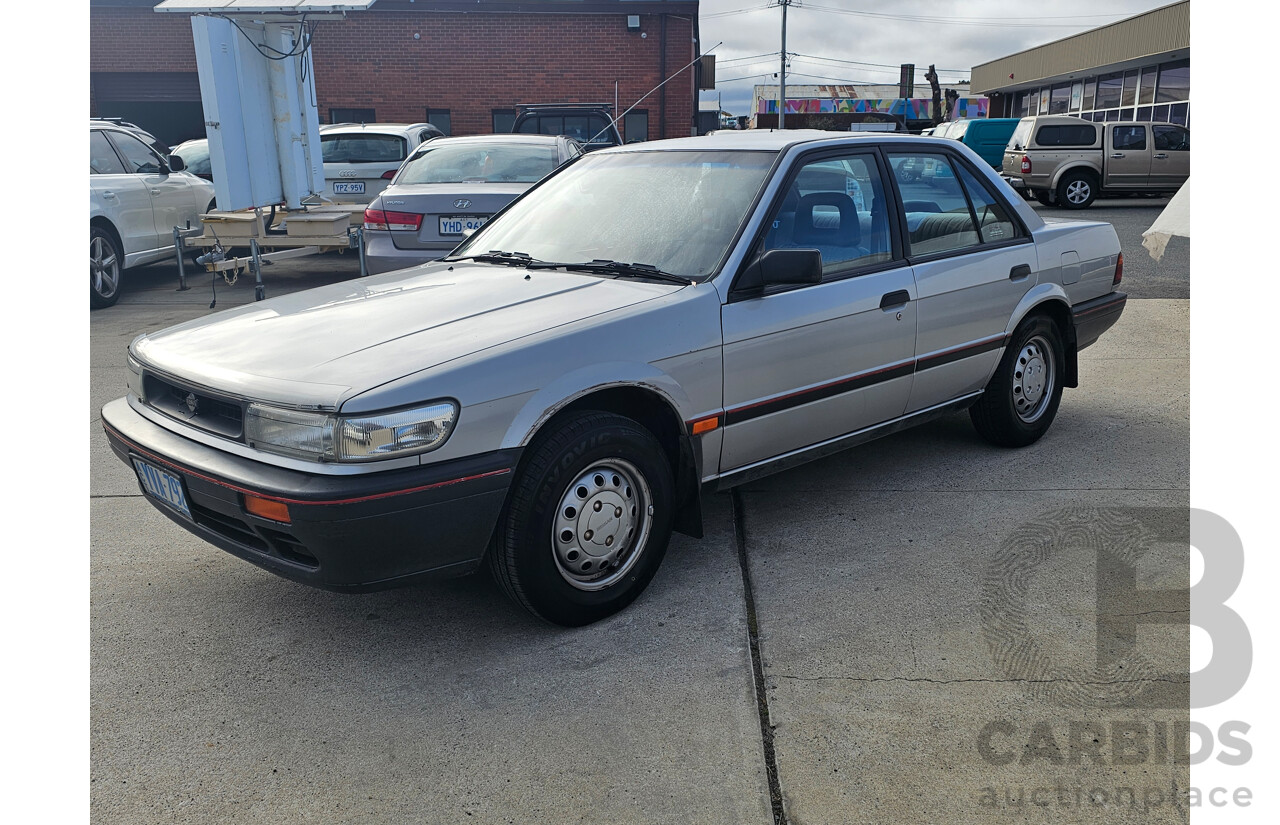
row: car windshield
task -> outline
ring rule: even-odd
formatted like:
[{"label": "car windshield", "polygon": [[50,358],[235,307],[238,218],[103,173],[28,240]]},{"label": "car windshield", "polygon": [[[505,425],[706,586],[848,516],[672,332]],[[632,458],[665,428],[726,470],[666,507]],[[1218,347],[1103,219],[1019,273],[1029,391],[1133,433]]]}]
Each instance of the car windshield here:
[{"label": "car windshield", "polygon": [[1021,120],[1007,143],[1007,148],[1013,150],[1021,150],[1026,148],[1030,135],[1033,124],[1032,120]]},{"label": "car windshield", "polygon": [[536,182],[554,169],[557,164],[557,148],[550,144],[455,143],[450,145],[433,142],[410,159],[400,171],[396,184],[431,184],[473,182]]},{"label": "car windshield", "polygon": [[397,163],[405,159],[407,146],[404,138],[392,135],[358,134],[325,134],[321,136],[321,150],[323,162],[328,163]]},{"label": "car windshield", "polygon": [[697,280],[715,273],[763,184],[776,155],[772,152],[731,152],[639,151],[588,155],[514,203],[501,217],[487,224],[452,254],[459,256],[484,254],[495,250],[524,253],[536,260],[559,262],[609,260],[650,265],[665,272]]}]

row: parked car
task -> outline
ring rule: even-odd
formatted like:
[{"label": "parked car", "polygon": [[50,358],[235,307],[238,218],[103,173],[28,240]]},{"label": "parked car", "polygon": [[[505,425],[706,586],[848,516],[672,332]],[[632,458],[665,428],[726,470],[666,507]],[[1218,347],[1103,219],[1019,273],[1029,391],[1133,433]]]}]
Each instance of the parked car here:
[{"label": "parked car", "polygon": [[104,116],[93,119],[102,122],[109,123],[134,135],[150,146],[154,151],[162,157],[166,157],[171,153],[169,147],[143,128],[131,122],[126,121],[119,117],[110,117]]},{"label": "parked car", "polygon": [[201,225],[200,215],[214,208],[214,186],[186,171],[181,156],[163,157],[130,130],[109,122],[90,120],[90,186],[91,308],[104,308],[117,302],[124,270],[175,255],[172,228]]},{"label": "parked car", "polygon": [[1002,175],[1015,189],[1030,191],[1040,202],[1070,209],[1087,208],[1099,195],[1148,194],[1174,194],[1190,176],[1190,130],[1175,124],[1144,122],[1094,122],[1071,116],[1038,116],[1021,119],[1003,152]]},{"label": "parked car", "polygon": [[1016,118],[980,118],[959,121],[947,137],[958,140],[971,148],[994,169],[998,171],[1002,168],[1003,157],[1006,145],[1020,120]]},{"label": "parked car", "polygon": [[[1108,222],[1042,221],[975,153],[955,141],[886,134],[758,130],[753,134],[654,141],[590,153],[540,181],[442,261],[250,304],[136,338],[128,348],[128,395],[104,406],[101,419],[114,452],[136,473],[146,498],[175,523],[218,547],[286,578],[340,591],[376,589],[488,567],[509,596],[539,616],[567,626],[589,623],[625,607],[650,583],[674,530],[701,535],[700,491],[722,489],[966,408],[978,432],[993,444],[1019,448],[1040,439],[1056,416],[1064,388],[1078,384],[1077,352],[1096,340],[1122,313],[1120,242]],[[892,170],[924,155],[954,169],[932,204],[907,205]]]},{"label": "parked car", "polygon": [[339,203],[366,204],[386,187],[402,163],[418,145],[444,135],[439,128],[429,123],[402,124],[390,123],[357,124],[344,123],[320,126],[321,149],[325,179],[325,196]]},{"label": "parked car", "polygon": [[209,181],[213,180],[208,143],[207,139],[201,138],[187,141],[174,148],[172,154],[182,158],[187,171],[201,178]]},{"label": "parked car", "polygon": [[608,104],[585,103],[579,104],[562,103],[558,104],[522,104],[517,107],[517,115],[512,129],[512,133],[562,135],[573,139],[581,145],[584,151],[592,151],[622,144],[621,136],[613,121],[612,106]]},{"label": "parked car", "polygon": [[364,215],[364,239],[367,270],[373,274],[404,268],[443,257],[512,200],[558,166],[582,154],[580,144],[568,138],[548,135],[486,135],[436,139],[419,147],[400,168],[388,187],[371,201]]}]

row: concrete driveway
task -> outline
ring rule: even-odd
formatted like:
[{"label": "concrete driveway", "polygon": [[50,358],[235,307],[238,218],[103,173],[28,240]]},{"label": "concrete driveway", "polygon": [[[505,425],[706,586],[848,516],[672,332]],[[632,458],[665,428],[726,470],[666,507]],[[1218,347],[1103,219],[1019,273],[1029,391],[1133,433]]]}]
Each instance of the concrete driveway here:
[{"label": "concrete driveway", "polygon": [[[196,540],[155,512],[102,437],[98,409],[124,387],[124,347],[135,334],[209,313],[209,276],[178,294],[172,266],[137,272],[117,307],[91,314],[92,813],[96,822],[535,823],[1185,822],[1188,767],[1177,762],[1179,726],[1187,721],[1186,509],[1189,502],[1188,300],[1133,299],[1118,326],[1081,357],[1081,388],[1067,391],[1057,422],[1042,442],[1018,452],[989,448],[961,414],[707,499],[707,538],[677,538],[650,589],[621,616],[569,631],[536,623],[481,576],[398,591],[352,596],[321,592],[283,581]],[[268,296],[351,276],[355,260],[330,255],[267,268]],[[218,289],[218,308],[252,300],[251,283]]]}]

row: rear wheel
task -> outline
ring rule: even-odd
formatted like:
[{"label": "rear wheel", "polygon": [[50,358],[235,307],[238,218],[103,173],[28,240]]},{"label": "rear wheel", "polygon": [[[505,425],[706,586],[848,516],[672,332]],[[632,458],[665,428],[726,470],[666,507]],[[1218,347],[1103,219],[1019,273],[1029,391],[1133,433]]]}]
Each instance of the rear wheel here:
[{"label": "rear wheel", "polygon": [[1056,192],[1058,205],[1068,209],[1083,209],[1091,205],[1097,194],[1097,184],[1094,176],[1086,172],[1067,172],[1059,182]]},{"label": "rear wheel", "polygon": [[512,599],[540,617],[559,625],[578,626],[597,621],[626,607],[646,588],[663,558],[670,537],[673,512],[673,481],[665,452],[652,434],[633,420],[607,413],[582,412],[556,423],[530,445],[488,557],[493,576]]},{"label": "rear wheel", "polygon": [[91,268],[90,274],[91,298],[91,308],[104,308],[114,304],[118,301],[123,265],[123,257],[113,236],[103,228],[91,226],[90,254]]},{"label": "rear wheel", "polygon": [[970,408],[971,419],[978,432],[988,441],[999,446],[1018,447],[1029,445],[1039,439],[1051,425],[1060,403],[1063,387],[1064,351],[1057,325],[1049,318],[1039,315],[1025,320],[1016,330],[995,372],[979,401]]}]

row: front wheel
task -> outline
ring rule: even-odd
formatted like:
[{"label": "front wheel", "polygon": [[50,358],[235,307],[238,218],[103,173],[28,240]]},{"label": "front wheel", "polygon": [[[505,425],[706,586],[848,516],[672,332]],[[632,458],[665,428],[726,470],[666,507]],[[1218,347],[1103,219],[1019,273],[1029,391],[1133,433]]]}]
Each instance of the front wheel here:
[{"label": "front wheel", "polygon": [[118,301],[123,265],[123,257],[112,235],[104,229],[91,225],[90,255],[91,267],[90,275],[91,297],[91,308],[98,309],[113,305]]},{"label": "front wheel", "polygon": [[1045,433],[1053,421],[1060,403],[1065,360],[1061,336],[1055,323],[1045,316],[1034,316],[1019,325],[1006,349],[999,365],[980,399],[970,409],[970,417],[979,434],[997,446],[1020,447],[1033,443]]},{"label": "front wheel", "polygon": [[556,423],[533,442],[514,483],[503,519],[489,553],[490,570],[509,597],[535,614],[561,626],[580,626],[596,621],[625,608],[645,589],[657,570],[669,542],[673,518],[673,480],[666,454],[651,433],[631,419],[603,412],[583,412]]}]

